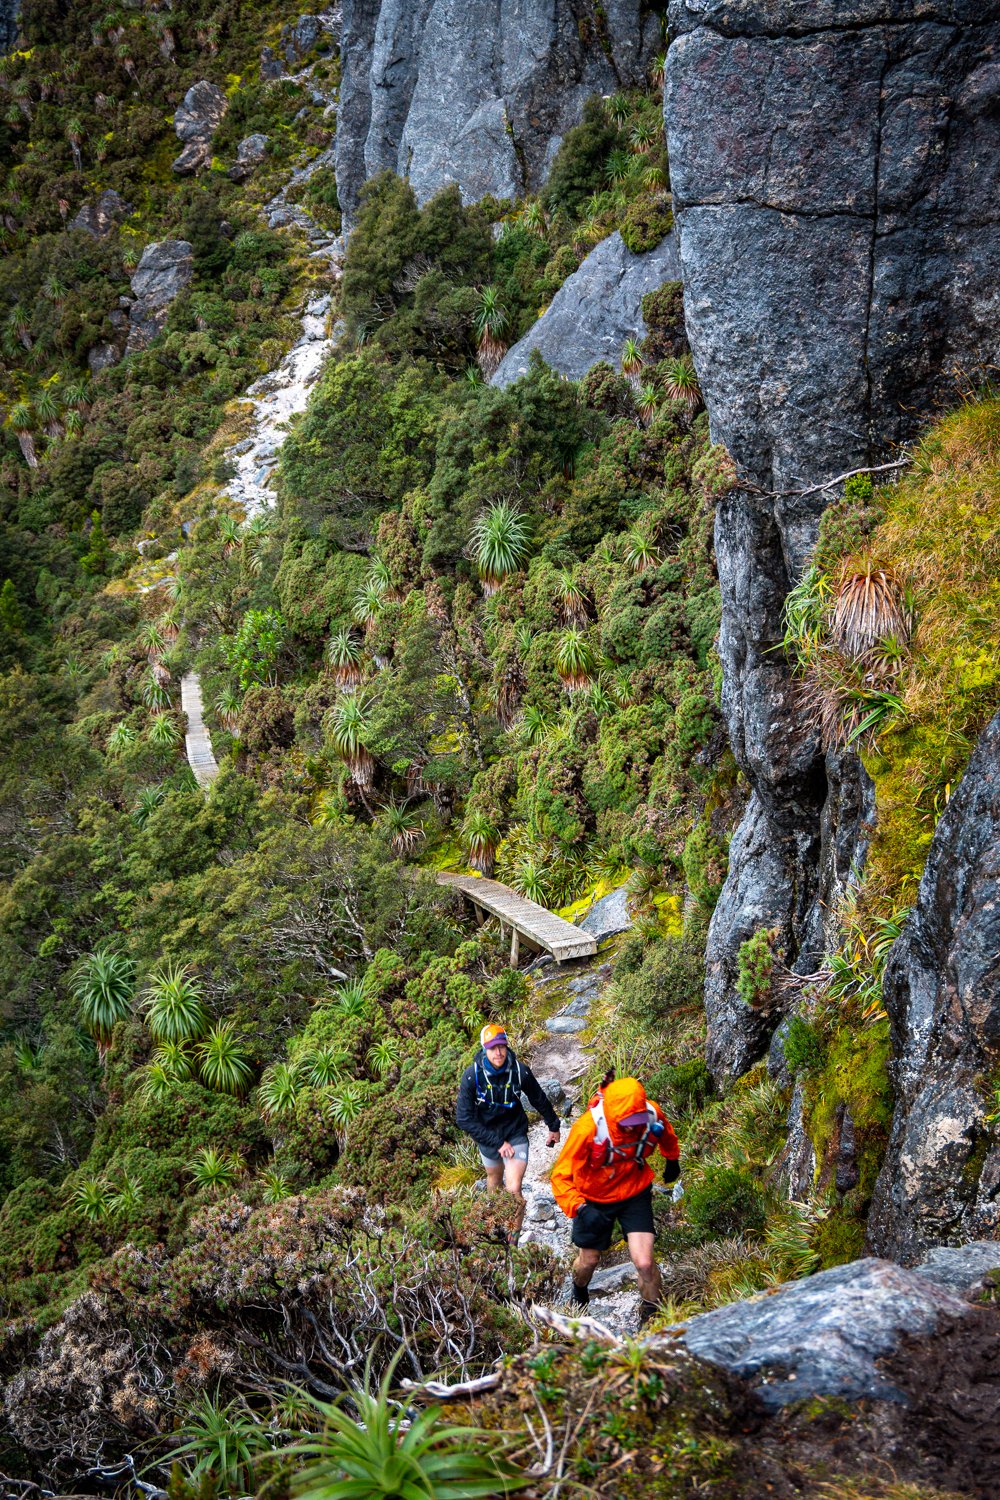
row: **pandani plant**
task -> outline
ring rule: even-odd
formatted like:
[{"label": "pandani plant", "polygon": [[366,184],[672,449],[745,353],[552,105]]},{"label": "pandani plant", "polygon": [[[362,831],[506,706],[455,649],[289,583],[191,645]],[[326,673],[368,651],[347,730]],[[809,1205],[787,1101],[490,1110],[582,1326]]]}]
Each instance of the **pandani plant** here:
[{"label": "pandani plant", "polygon": [[473,533],[473,543],[484,595],[488,597],[497,592],[507,576],[518,569],[528,550],[528,530],[526,518],[509,501],[499,501],[477,520]]}]

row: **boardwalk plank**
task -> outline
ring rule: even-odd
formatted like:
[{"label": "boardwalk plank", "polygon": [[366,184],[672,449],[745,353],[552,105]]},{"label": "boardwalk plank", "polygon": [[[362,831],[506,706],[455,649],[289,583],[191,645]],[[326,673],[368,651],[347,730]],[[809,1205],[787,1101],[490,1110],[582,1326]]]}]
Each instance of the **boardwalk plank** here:
[{"label": "boardwalk plank", "polygon": [[203,719],[203,706],[199,679],[197,673],[189,672],[181,678],[181,705],[187,718],[186,751],[189,764],[199,785],[204,787],[210,785],[219,774],[219,768],[214,755],[209,734]]},{"label": "boardwalk plank", "polygon": [[559,963],[575,958],[593,955],[598,947],[594,937],[538,904],[520,895],[502,883],[490,879],[438,871],[437,883],[458,890],[475,905],[497,917],[536,947],[549,952]]}]

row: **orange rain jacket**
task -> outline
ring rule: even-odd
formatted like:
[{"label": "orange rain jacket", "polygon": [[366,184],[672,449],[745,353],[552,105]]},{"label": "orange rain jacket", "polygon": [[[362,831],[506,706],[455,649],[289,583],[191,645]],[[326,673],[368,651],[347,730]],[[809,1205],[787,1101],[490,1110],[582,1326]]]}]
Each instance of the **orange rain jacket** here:
[{"label": "orange rain jacket", "polygon": [[[573,1125],[551,1175],[551,1186],[556,1200],[563,1212],[572,1220],[585,1202],[604,1204],[620,1201],[645,1190],[653,1182],[654,1174],[647,1160],[615,1160],[608,1166],[592,1164],[592,1149],[597,1129],[590,1108],[601,1096],[594,1096],[585,1112]],[[611,1141],[616,1145],[628,1144],[617,1128],[617,1121],[649,1105],[666,1126],[656,1145],[665,1159],[678,1160],[680,1153],[678,1138],[659,1106],[647,1098],[642,1084],[633,1077],[610,1082],[603,1091],[605,1116]]]}]

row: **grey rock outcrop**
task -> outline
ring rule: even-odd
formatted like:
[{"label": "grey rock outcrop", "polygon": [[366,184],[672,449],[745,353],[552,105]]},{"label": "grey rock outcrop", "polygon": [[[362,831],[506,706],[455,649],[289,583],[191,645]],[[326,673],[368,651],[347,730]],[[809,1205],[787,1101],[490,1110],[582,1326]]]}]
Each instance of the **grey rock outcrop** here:
[{"label": "grey rock outcrop", "polygon": [[102,192],[98,197],[83,204],[68,226],[69,229],[80,229],[97,239],[103,238],[108,234],[125,218],[132,212],[132,205],[127,202],[112,188]]},{"label": "grey rock outcrop", "polygon": [[9,53],[18,45],[18,21],[20,6],[19,0],[3,0],[0,4],[0,56]]},{"label": "grey rock outcrop", "polygon": [[641,308],[643,295],[680,276],[680,264],[676,245],[670,235],[648,254],[636,255],[629,251],[617,231],[598,244],[559,289],[545,313],[507,353],[490,381],[493,385],[506,386],[527,372],[531,355],[537,349],[548,365],[574,380],[582,377],[597,361],[606,360],[617,367],[623,343],[628,336],[641,338],[646,334]]},{"label": "grey rock outcrop", "polygon": [[900,1401],[904,1394],[879,1367],[878,1360],[897,1351],[907,1336],[932,1336],[950,1323],[974,1315],[970,1305],[954,1290],[945,1289],[920,1274],[879,1259],[864,1259],[781,1286],[774,1293],[724,1306],[689,1320],[682,1337],[689,1352],[750,1382],[766,1407],[773,1409],[813,1397],[863,1398]]},{"label": "grey rock outcrop", "polygon": [[659,37],[658,22],[635,0],[610,0],[599,10],[582,0],[554,0],[543,6],[519,0],[345,0],[341,35],[342,81],[337,136],[337,178],[341,204],[350,222],[362,181],[387,167],[409,177],[421,202],[450,182],[456,182],[468,202],[490,193],[508,197],[540,186],[562,133],[579,119],[585,98],[639,82]]},{"label": "grey rock outcrop", "polygon": [[987,1279],[1000,1270],[1000,1243],[994,1240],[973,1242],[960,1246],[942,1246],[932,1249],[916,1268],[924,1279],[966,1298],[977,1295]]},{"label": "grey rock outcrop", "polygon": [[628,909],[628,886],[620,886],[595,902],[579,924],[582,929],[596,938],[599,942],[618,933],[628,930],[633,924]]},{"label": "grey rock outcrop", "polygon": [[982,735],[963,778],[938,823],[913,910],[887,966],[884,995],[892,1031],[896,1102],[888,1152],[877,1184],[869,1222],[869,1241],[878,1251],[907,1261],[928,1247],[968,1236],[994,1237],[1000,1234],[1000,1141],[985,1119],[994,1105],[989,1087],[1000,1061],[1000,713]]},{"label": "grey rock outcrop", "polygon": [[228,102],[222,89],[208,81],[201,80],[190,87],[174,116],[175,133],[183,144],[183,149],[172,164],[172,170],[179,175],[190,175],[211,161],[211,138],[228,109]]},{"label": "grey rock outcrop", "polygon": [[267,134],[253,133],[238,143],[236,161],[227,174],[232,181],[243,182],[265,158],[268,141]]},{"label": "grey rock outcrop", "polygon": [[994,263],[1000,237],[1000,67],[1000,4],[925,0],[918,8],[892,0],[672,0],[665,102],[671,179],[683,272],[687,332],[716,440],[727,447],[747,485],[725,498],[717,513],[717,559],[722,595],[723,705],[736,757],[754,792],[730,854],[728,882],[712,922],[706,999],[715,1077],[729,1078],[762,1052],[775,1020],[747,1013],[733,994],[738,946],[761,924],[778,927],[783,961],[801,973],[815,968],[850,869],[862,852],[871,789],[855,757],[825,758],[802,710],[780,649],[783,600],[804,569],[837,474],[881,460],[943,393],[955,366],[974,373],[995,362],[1000,347],[1000,284],[975,269]]},{"label": "grey rock outcrop", "polygon": [[192,244],[183,240],[167,240],[147,245],[131,280],[134,302],[129,313],[130,327],[126,349],[128,353],[143,349],[163,328],[170,305],[192,278],[194,270]]}]

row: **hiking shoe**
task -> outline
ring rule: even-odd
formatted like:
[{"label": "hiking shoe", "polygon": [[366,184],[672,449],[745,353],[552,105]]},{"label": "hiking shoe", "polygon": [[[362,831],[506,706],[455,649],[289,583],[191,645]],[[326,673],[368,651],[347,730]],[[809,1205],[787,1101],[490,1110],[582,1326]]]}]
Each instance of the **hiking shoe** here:
[{"label": "hiking shoe", "polygon": [[639,1316],[638,1325],[640,1329],[654,1317],[661,1310],[658,1303],[650,1302],[642,1299],[639,1305]]},{"label": "hiking shoe", "polygon": [[587,1307],[589,1304],[589,1290],[587,1286],[580,1287],[574,1281],[571,1285],[571,1300],[574,1306],[581,1307]]}]

